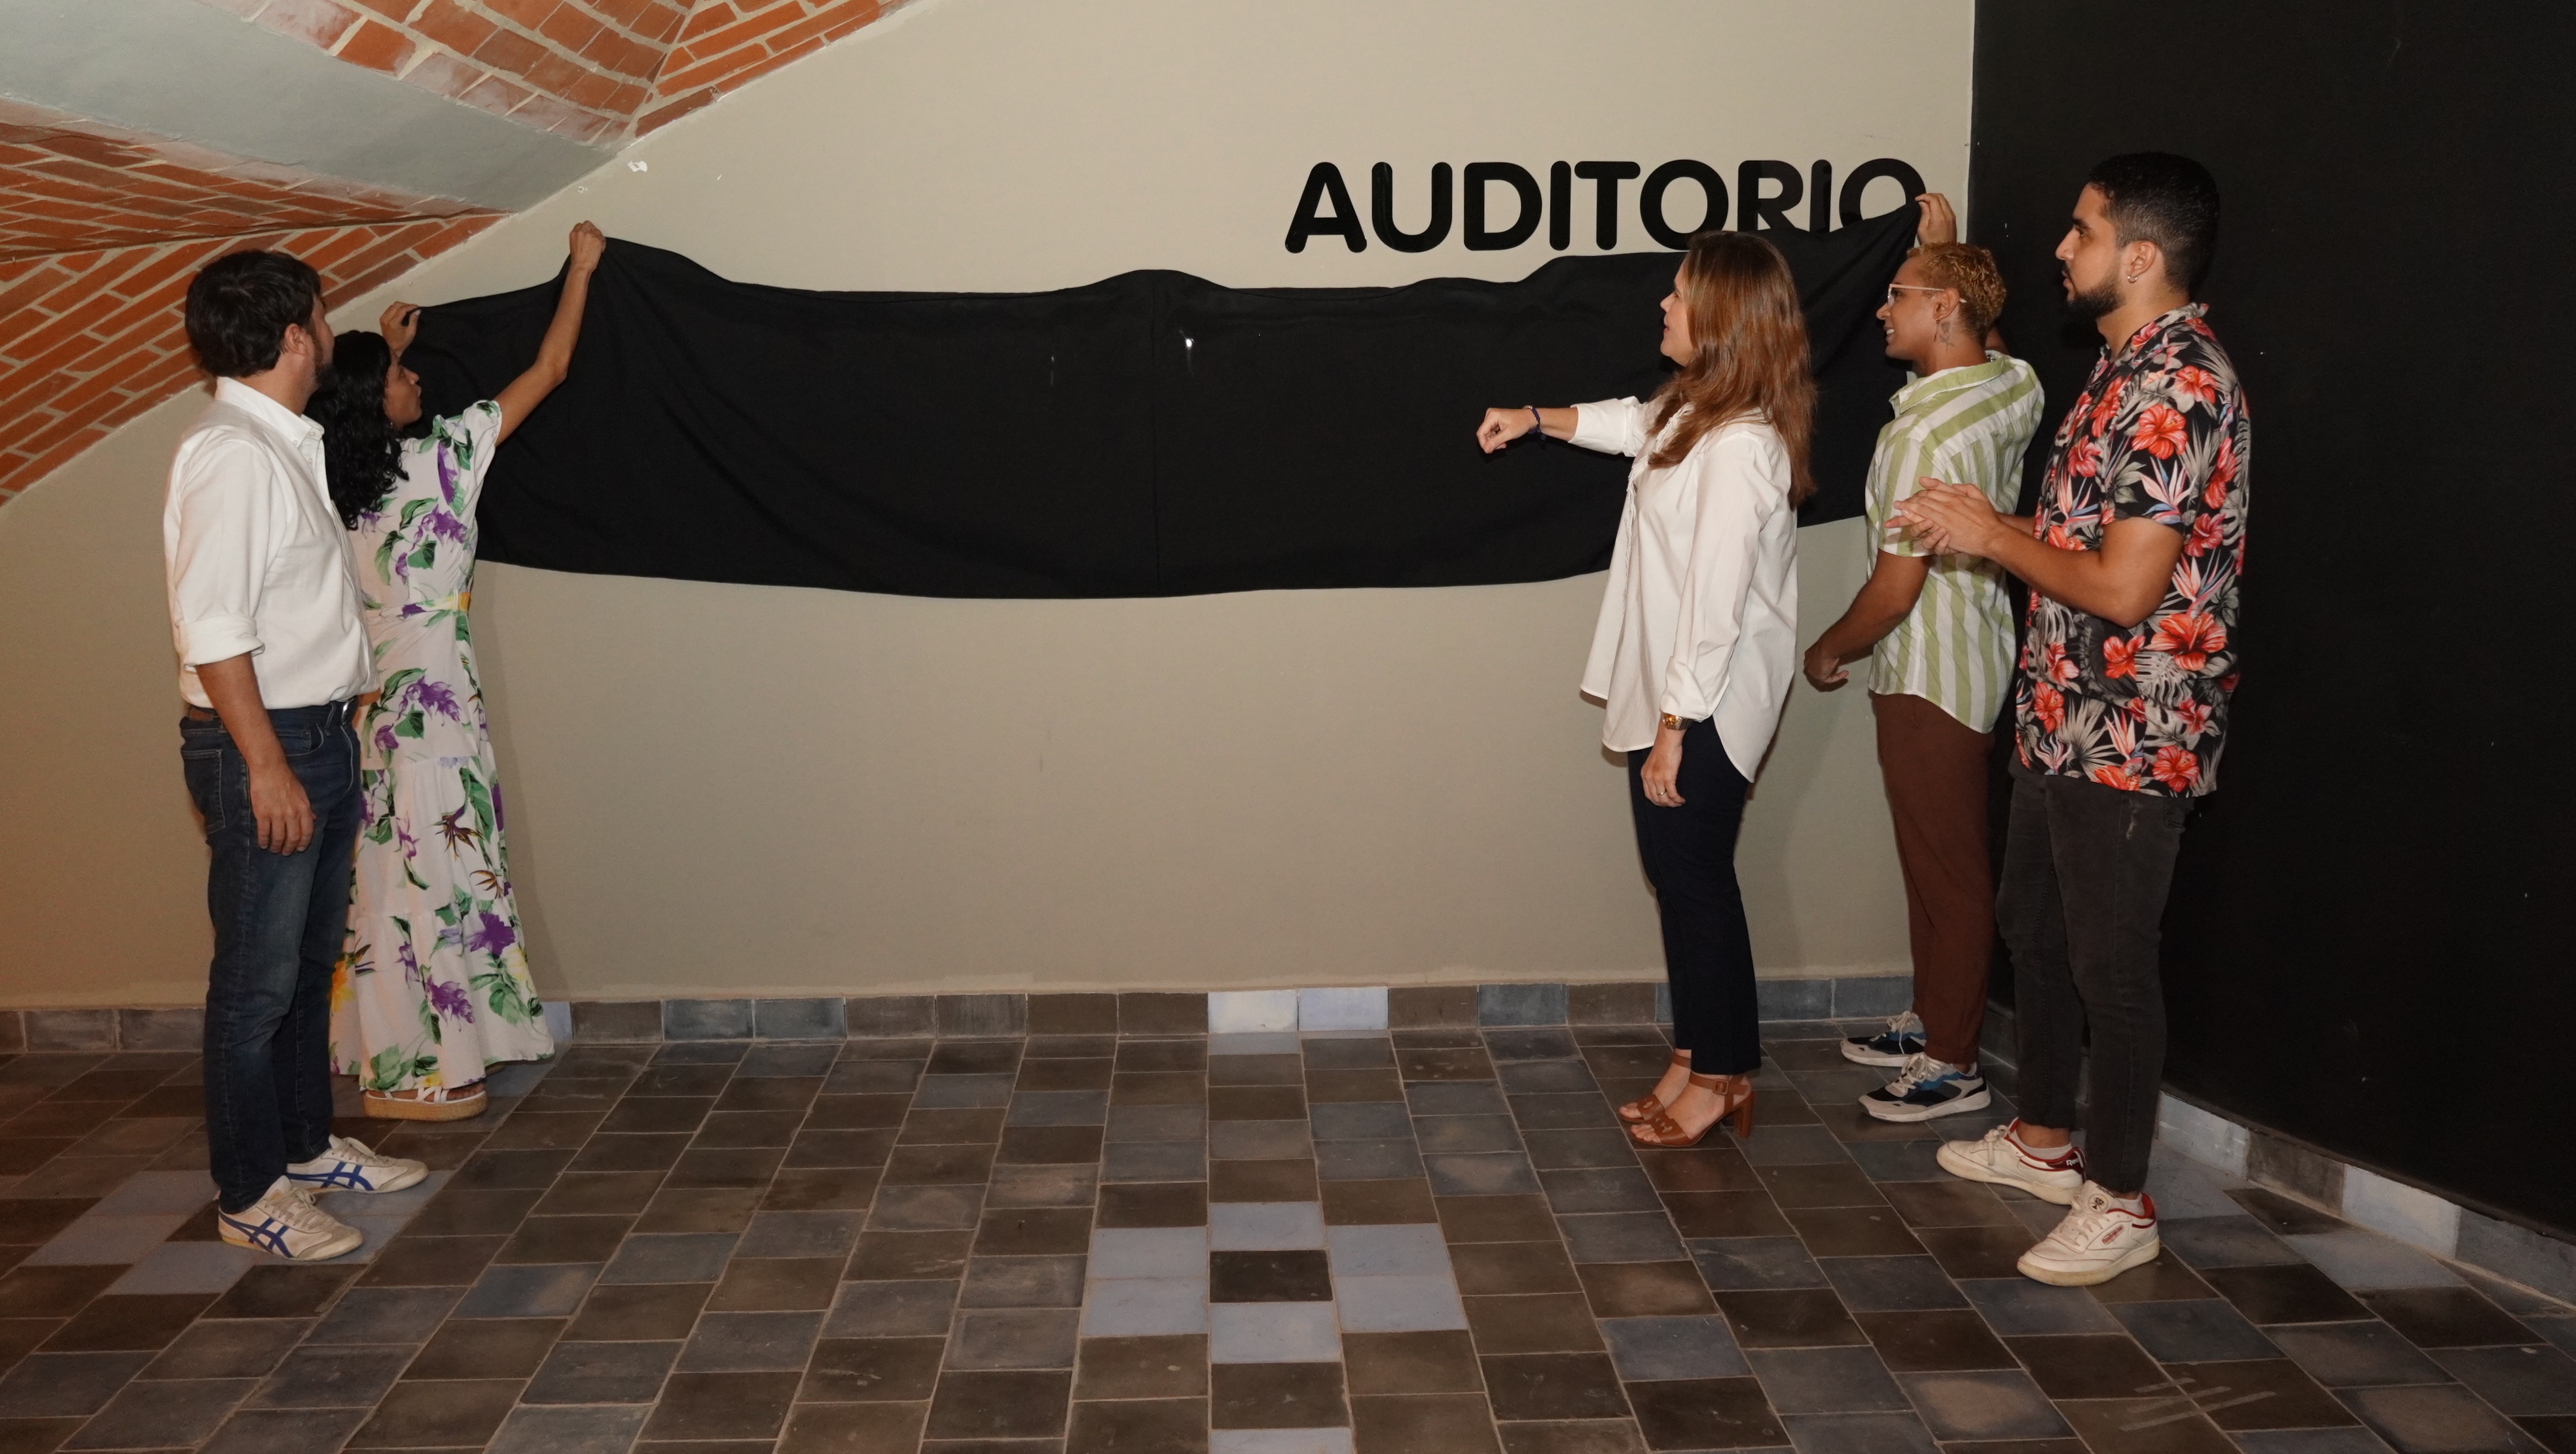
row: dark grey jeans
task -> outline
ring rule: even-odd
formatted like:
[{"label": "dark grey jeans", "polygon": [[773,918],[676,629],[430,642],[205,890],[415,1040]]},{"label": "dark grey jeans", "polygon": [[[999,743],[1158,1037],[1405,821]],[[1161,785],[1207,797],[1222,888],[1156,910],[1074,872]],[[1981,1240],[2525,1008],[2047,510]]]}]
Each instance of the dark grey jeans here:
[{"label": "dark grey jeans", "polygon": [[[2083,1112],[2088,1176],[2113,1194],[2134,1195],[2145,1186],[2159,1102],[2167,1030],[2160,975],[2161,920],[2190,801],[2117,789],[2070,777],[2031,773],[2016,766],[1997,916],[2013,960],[2019,1061],[2016,1095],[2023,1121],[2066,1130],[2077,1126],[2079,1090],[2090,1089]],[[2081,1085],[2088,1025],[2091,1039],[2090,1087]]]}]

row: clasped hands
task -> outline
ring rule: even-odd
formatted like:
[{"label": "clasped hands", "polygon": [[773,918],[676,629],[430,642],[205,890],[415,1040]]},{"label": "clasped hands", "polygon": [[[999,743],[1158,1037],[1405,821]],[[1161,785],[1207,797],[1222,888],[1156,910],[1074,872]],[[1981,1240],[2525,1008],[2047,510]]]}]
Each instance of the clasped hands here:
[{"label": "clasped hands", "polygon": [[1958,554],[1991,559],[2013,531],[1980,489],[1925,476],[1919,478],[1917,491],[1898,502],[1890,518],[1890,530],[1901,530],[1929,552],[1936,554]]}]

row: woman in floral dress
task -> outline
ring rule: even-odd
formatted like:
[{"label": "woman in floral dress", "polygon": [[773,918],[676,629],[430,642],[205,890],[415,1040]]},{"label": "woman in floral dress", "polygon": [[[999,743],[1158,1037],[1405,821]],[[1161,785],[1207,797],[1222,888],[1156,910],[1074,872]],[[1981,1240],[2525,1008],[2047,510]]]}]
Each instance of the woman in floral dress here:
[{"label": "woman in floral dress", "polygon": [[330,494],[353,533],[352,554],[377,672],[377,691],[359,717],[364,808],[349,929],[333,990],[333,1064],[360,1079],[369,1116],[448,1121],[481,1113],[487,1065],[549,1056],[554,1048],[530,980],[504,852],[501,797],[468,628],[479,494],[496,448],[566,376],[582,320],[589,279],[604,250],[603,236],[587,221],[574,229],[559,304],[535,363],[493,399],[424,423],[418,380],[400,361],[417,328],[417,306],[396,302],[382,316],[383,334],[344,333],[307,413],[324,425]]}]

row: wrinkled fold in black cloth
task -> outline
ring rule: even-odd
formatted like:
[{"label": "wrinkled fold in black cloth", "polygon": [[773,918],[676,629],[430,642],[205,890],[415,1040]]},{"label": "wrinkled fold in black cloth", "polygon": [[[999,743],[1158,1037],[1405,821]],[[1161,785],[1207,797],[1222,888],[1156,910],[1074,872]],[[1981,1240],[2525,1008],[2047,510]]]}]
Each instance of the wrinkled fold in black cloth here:
[{"label": "wrinkled fold in black cloth", "polygon": [[[1662,382],[1659,305],[1679,260],[1674,252],[1557,258],[1516,284],[1441,278],[1389,289],[1230,289],[1176,271],[1136,271],[1081,288],[1021,294],[819,292],[730,282],[669,251],[613,240],[596,274],[571,376],[499,452],[482,504],[482,558],[556,570],[946,597],[1029,598],[1152,596],[1285,588],[1447,586],[1555,579],[1606,567],[1628,461],[1554,443],[1524,442],[1488,458],[1471,437],[1487,405],[1649,395]],[[1767,233],[1791,262],[1808,316],[1822,396],[1808,524],[1858,514],[1868,456],[1896,385],[1873,314],[1913,235],[1913,207],[1830,234]],[[534,357],[560,283],[430,308],[409,355],[434,413],[494,395]]]}]

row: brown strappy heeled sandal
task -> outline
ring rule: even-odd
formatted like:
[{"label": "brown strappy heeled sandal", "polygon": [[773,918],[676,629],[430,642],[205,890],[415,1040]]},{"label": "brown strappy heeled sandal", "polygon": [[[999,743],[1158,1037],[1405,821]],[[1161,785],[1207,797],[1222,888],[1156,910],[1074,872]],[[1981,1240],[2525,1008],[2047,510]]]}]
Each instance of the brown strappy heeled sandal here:
[{"label": "brown strappy heeled sandal", "polygon": [[1660,1107],[1643,1122],[1629,1128],[1630,1137],[1640,1146],[1663,1149],[1682,1149],[1699,1145],[1717,1126],[1732,1119],[1737,1138],[1749,1137],[1753,1122],[1754,1086],[1747,1075],[1693,1075],[1689,1078],[1693,1086],[1719,1092],[1722,1098],[1721,1111],[1694,1135],[1672,1119],[1668,1108]]},{"label": "brown strappy heeled sandal", "polygon": [[[1633,1125],[1644,1123],[1663,1107],[1655,1092],[1650,1091],[1645,1095],[1616,1107],[1615,1112],[1622,1121]],[[1690,1052],[1686,1050],[1675,1050],[1669,1062],[1671,1066],[1688,1067],[1691,1062]]]}]

